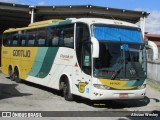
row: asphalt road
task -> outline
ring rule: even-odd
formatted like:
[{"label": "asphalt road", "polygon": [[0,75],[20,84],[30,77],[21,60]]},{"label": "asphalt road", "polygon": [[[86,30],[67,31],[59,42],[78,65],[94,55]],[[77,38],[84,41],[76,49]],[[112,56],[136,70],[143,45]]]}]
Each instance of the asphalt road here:
[{"label": "asphalt road", "polygon": [[[156,111],[160,111],[160,92],[159,92],[152,88],[148,85],[147,88],[147,93],[145,98],[141,100],[117,100],[97,101],[91,101],[87,99],[84,99],[80,97],[76,97],[75,101],[71,102],[65,101],[62,94],[60,92],[53,89],[48,88],[34,84],[25,81],[21,83],[17,83],[8,79],[7,76],[6,76],[1,73],[0,74],[0,111],[104,111],[112,111],[112,114],[116,114],[117,111],[148,111],[152,112]],[[125,119],[132,119],[129,117],[125,117]],[[81,119],[80,116],[75,118],[80,119]],[[120,120],[123,118],[115,118]],[[92,120],[96,119],[97,120],[97,118],[92,118]],[[61,119],[63,118],[59,118],[57,119]],[[106,120],[106,118],[102,118],[104,119]]]}]

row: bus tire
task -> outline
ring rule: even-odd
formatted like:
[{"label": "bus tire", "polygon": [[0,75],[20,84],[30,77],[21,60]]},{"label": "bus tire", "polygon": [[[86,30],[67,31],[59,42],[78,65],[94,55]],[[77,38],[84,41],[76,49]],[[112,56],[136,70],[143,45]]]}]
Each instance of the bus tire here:
[{"label": "bus tire", "polygon": [[73,96],[70,91],[71,91],[70,88],[69,82],[70,81],[66,80],[65,79],[63,87],[63,91],[64,99],[68,101],[73,101]]},{"label": "bus tire", "polygon": [[14,81],[14,77],[11,65],[8,69],[8,75],[10,80]]},{"label": "bus tire", "polygon": [[21,81],[21,79],[19,77],[19,72],[17,66],[14,70],[14,80],[18,83],[22,82]]}]

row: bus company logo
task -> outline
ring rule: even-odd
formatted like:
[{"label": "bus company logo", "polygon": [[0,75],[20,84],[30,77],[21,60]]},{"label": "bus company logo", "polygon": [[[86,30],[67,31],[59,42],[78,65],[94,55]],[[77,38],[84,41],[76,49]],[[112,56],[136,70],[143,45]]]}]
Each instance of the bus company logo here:
[{"label": "bus company logo", "polygon": [[30,50],[13,50],[13,56],[24,57],[30,57],[31,53]]},{"label": "bus company logo", "polygon": [[78,84],[74,84],[78,87],[78,91],[81,93],[84,93],[85,91],[85,86],[89,83],[87,82],[79,82]]}]

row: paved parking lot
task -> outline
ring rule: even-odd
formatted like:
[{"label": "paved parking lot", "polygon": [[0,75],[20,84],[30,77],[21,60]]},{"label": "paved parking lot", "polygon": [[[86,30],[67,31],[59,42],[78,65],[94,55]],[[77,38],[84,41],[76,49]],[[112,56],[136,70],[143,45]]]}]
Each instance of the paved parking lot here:
[{"label": "paved parking lot", "polygon": [[0,111],[114,111],[160,111],[160,92],[157,91],[149,86],[147,86],[147,93],[145,98],[141,100],[120,100],[96,101],[92,101],[78,97],[76,97],[75,101],[71,102],[65,101],[62,94],[59,92],[55,90],[37,85],[27,82],[17,83],[8,79],[7,76],[6,76],[1,73],[0,74]]}]

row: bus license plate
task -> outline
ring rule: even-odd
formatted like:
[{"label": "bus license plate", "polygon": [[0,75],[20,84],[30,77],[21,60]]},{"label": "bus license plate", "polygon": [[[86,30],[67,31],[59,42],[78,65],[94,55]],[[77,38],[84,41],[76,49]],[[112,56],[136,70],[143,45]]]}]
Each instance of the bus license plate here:
[{"label": "bus license plate", "polygon": [[128,98],[128,93],[120,93],[119,96],[121,98]]}]

